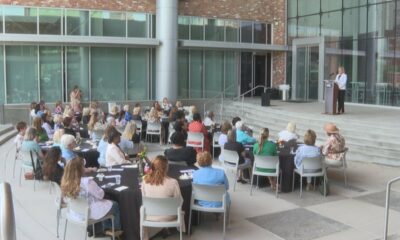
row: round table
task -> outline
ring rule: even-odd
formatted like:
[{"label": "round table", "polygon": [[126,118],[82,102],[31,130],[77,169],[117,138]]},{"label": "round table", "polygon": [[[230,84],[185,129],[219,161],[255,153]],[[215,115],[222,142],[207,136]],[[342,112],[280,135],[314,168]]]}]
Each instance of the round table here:
[{"label": "round table", "polygon": [[[124,232],[123,237],[128,240],[140,239],[140,209],[142,202],[142,197],[138,177],[138,168],[124,168],[121,166],[114,166],[114,169],[124,169],[121,171],[113,170],[102,173],[106,176],[109,175],[121,175],[121,185],[115,185],[104,189],[106,194],[105,198],[118,202],[120,210],[121,226]],[[185,213],[185,218],[184,216],[186,227],[188,224],[190,207],[191,191],[192,191],[191,180],[180,180],[181,170],[194,169],[194,167],[190,167],[170,164],[169,167],[168,176],[177,179],[179,184],[183,201],[182,209]],[[101,186],[111,182],[111,183],[115,183],[115,178],[105,178],[100,182],[98,178],[96,177],[98,173],[91,173],[86,176],[93,176],[95,181]],[[121,191],[114,190],[117,188],[121,186],[122,185],[129,188]]]}]

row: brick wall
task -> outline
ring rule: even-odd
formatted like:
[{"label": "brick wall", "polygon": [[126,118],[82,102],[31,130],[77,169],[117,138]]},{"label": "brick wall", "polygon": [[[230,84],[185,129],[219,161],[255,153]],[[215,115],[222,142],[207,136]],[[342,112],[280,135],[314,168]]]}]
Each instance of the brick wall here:
[{"label": "brick wall", "polygon": [[[273,27],[273,44],[285,45],[286,31],[285,8],[286,0],[179,0],[179,14],[184,15],[234,19],[253,20],[272,23]],[[0,0],[0,4],[13,5],[36,6],[59,7],[71,8],[94,9],[146,12],[155,13],[156,5],[156,0],[32,0],[28,1],[24,0]],[[273,86],[283,83],[285,81],[286,71],[285,53],[277,52],[273,54]]]}]

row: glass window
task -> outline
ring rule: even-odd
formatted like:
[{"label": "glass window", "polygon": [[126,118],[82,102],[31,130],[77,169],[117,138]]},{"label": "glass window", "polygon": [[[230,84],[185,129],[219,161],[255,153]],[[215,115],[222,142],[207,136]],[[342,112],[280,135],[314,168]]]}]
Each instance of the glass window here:
[{"label": "glass window", "polygon": [[224,41],[224,21],[219,19],[205,19],[205,40],[212,41]]},{"label": "glass window", "polygon": [[320,0],[298,0],[298,16],[310,15],[311,14],[316,14],[320,12]]},{"label": "glass window", "polygon": [[319,36],[320,28],[320,16],[318,15],[311,15],[313,16],[302,17],[298,19],[298,37],[308,37]]},{"label": "glass window", "polygon": [[343,22],[346,23],[353,23],[351,24],[343,24],[343,38],[346,39],[351,39],[364,38],[366,37],[367,17],[366,7],[358,7],[360,8],[346,9],[344,10],[343,15]]},{"label": "glass window", "polygon": [[322,12],[332,11],[341,9],[342,7],[342,1],[322,0],[321,1],[321,6]]},{"label": "glass window", "polygon": [[202,78],[203,80],[203,52],[200,50],[191,50],[190,53],[190,97],[193,98],[202,98],[203,83]]},{"label": "glass window", "polygon": [[93,11],[91,14],[91,36],[105,36],[126,37],[126,24],[125,13],[121,12],[101,11]]},{"label": "glass window", "polygon": [[5,102],[5,91],[4,86],[5,88],[4,81],[4,59],[3,46],[0,46],[0,104],[4,104]]},{"label": "glass window", "polygon": [[4,31],[3,26],[3,9],[0,5],[0,33],[3,33],[3,29]]},{"label": "glass window", "polygon": [[55,9],[39,8],[39,34],[44,34],[61,35],[61,31],[62,13],[61,9]]},{"label": "glass window", "polygon": [[82,99],[84,101],[89,101],[89,47],[71,47],[66,48],[66,69],[67,91],[67,97],[69,102],[69,94],[75,86],[79,87],[83,94]]},{"label": "glass window", "polygon": [[267,32],[267,27],[265,23],[254,22],[254,33],[253,40],[254,38],[254,43],[262,44],[266,44]]},{"label": "glass window", "polygon": [[297,19],[295,18],[291,18],[293,19],[288,19],[288,44],[290,45],[292,44],[292,40],[296,38],[297,36]]},{"label": "glass window", "polygon": [[152,31],[152,38],[156,38],[156,15],[151,15],[152,23],[151,21]]},{"label": "glass window", "polygon": [[155,100],[156,98],[156,75],[157,77],[156,68],[156,53],[155,49],[150,49],[151,51],[151,59],[152,65],[151,63],[152,83],[151,88],[152,100]]},{"label": "glass window", "polygon": [[201,17],[191,17],[190,21],[191,23],[190,30],[191,28],[191,40],[204,40],[204,19]]},{"label": "glass window", "polygon": [[367,4],[367,0],[344,0],[343,5],[344,3],[344,8],[349,8],[353,7],[362,6]]},{"label": "glass window", "polygon": [[374,5],[370,5],[368,8],[368,37],[395,37],[395,5],[394,1],[389,3]]},{"label": "glass window", "polygon": [[238,67],[236,53],[234,52],[228,51],[226,52],[225,53],[225,84],[224,89],[225,93],[225,97],[236,97],[237,93],[238,84],[238,80],[237,75],[238,72],[237,65]]},{"label": "glass window", "polygon": [[73,10],[66,10],[66,35],[75,35],[88,36],[89,34],[89,11]]},{"label": "glass window", "polygon": [[138,37],[147,38],[149,34],[148,33],[148,15],[144,13],[127,13],[128,33],[128,37]]},{"label": "glass window", "polygon": [[61,54],[61,47],[45,47],[39,46],[40,72],[40,98],[48,102],[56,102],[62,99],[62,77]]},{"label": "glass window", "polygon": [[225,20],[225,26],[226,36],[226,40],[224,41],[231,42],[238,42],[238,38],[239,34],[238,35],[239,26],[239,22],[236,20]]},{"label": "glass window", "polygon": [[297,0],[289,0],[287,1],[288,7],[288,18],[292,17],[296,17],[297,15]]},{"label": "glass window", "polygon": [[27,103],[38,100],[38,71],[37,46],[6,46],[6,62],[7,96],[7,103]]},{"label": "glass window", "polygon": [[91,47],[91,85],[92,99],[102,101],[118,101],[125,100],[125,48],[115,48],[95,47]]},{"label": "glass window", "polygon": [[272,44],[272,24],[268,24],[266,25],[267,27],[267,44]]},{"label": "glass window", "polygon": [[205,97],[214,97],[221,92],[222,92],[224,84],[224,51],[205,51]]},{"label": "glass window", "polygon": [[240,22],[241,28],[241,42],[248,43],[252,43],[253,41],[252,37],[253,35],[253,22],[249,21],[242,21]]},{"label": "glass window", "polygon": [[148,67],[149,59],[149,49],[133,48],[129,48],[128,51],[128,100],[148,100],[148,79],[149,79],[148,75],[149,65]]},{"label": "glass window", "polygon": [[337,11],[335,12],[323,13],[321,19],[321,35],[325,36],[326,41],[336,41],[340,39],[342,30],[342,13],[341,11]]},{"label": "glass window", "polygon": [[189,50],[178,50],[178,98],[182,98],[184,99],[189,97]]},{"label": "glass window", "polygon": [[5,33],[14,33],[33,34],[37,34],[37,8],[30,8],[5,6],[3,8],[5,19]]},{"label": "glass window", "polygon": [[179,39],[186,40],[190,39],[189,38],[190,19],[190,17],[186,16],[179,16],[178,19],[178,29]]},{"label": "glass window", "polygon": [[394,1],[396,0],[369,0],[367,1],[371,4],[385,2]]}]

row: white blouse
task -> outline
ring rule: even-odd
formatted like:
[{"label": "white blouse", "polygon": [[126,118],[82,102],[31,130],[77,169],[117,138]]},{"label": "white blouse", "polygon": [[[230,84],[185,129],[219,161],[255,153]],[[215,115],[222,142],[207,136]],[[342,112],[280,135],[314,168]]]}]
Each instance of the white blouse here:
[{"label": "white blouse", "polygon": [[106,164],[107,168],[109,166],[119,165],[129,163],[131,163],[125,159],[125,155],[123,151],[116,145],[113,142],[112,144],[108,144],[106,152]]},{"label": "white blouse", "polygon": [[286,130],[284,130],[278,133],[278,135],[279,140],[287,141],[286,142],[291,140],[293,139],[297,140],[299,136],[295,133],[290,132]]}]

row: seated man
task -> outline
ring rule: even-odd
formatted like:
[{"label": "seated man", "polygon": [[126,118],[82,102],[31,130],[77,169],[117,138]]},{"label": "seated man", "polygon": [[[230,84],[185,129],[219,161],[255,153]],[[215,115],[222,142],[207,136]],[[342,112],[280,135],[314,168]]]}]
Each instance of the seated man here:
[{"label": "seated man", "polygon": [[[209,152],[202,152],[197,155],[197,162],[200,167],[201,168],[193,172],[193,183],[197,184],[208,185],[225,185],[227,191],[229,188],[229,183],[227,178],[223,169],[213,168],[212,165],[212,158]],[[221,207],[223,202],[204,201],[199,201],[198,204],[205,207]],[[227,204],[230,205],[230,198],[227,192]]]},{"label": "seated man", "polygon": [[196,152],[194,148],[192,147],[185,147],[184,135],[180,132],[174,132],[171,137],[171,143],[173,144],[172,148],[164,150],[164,154],[168,160],[168,161],[173,162],[179,163],[180,162],[185,162],[187,166],[192,166],[195,164],[196,160]]}]

